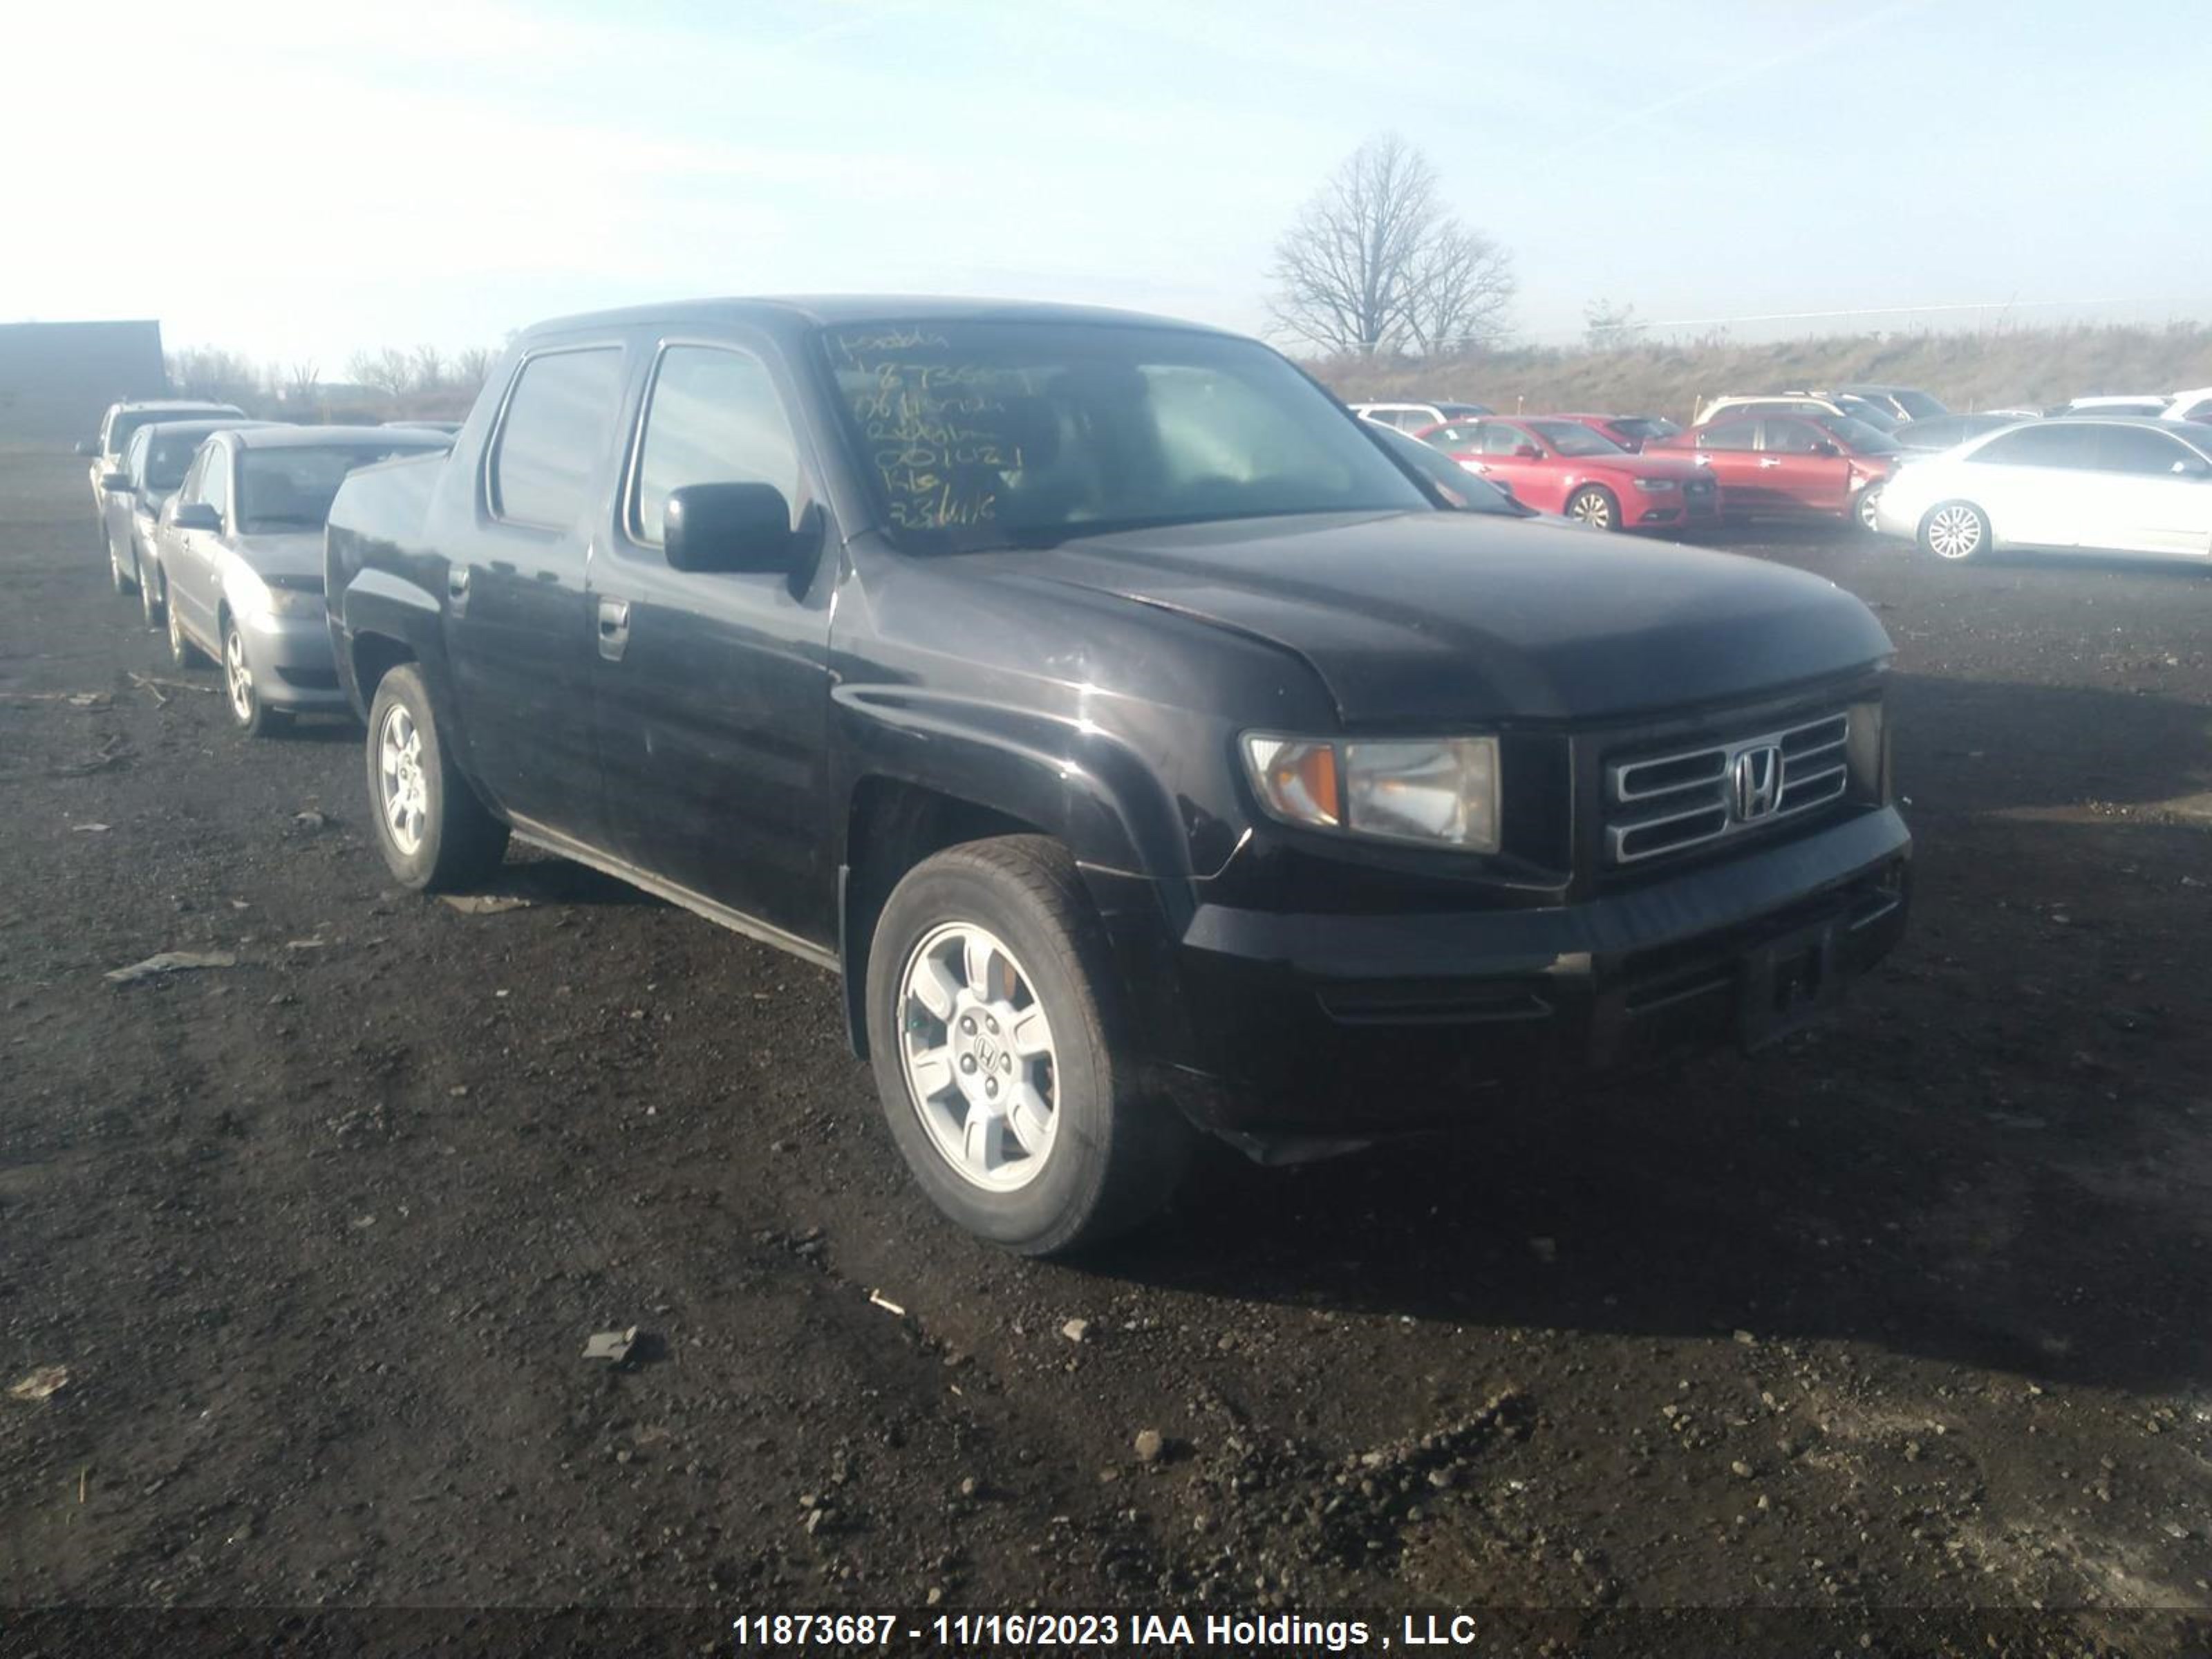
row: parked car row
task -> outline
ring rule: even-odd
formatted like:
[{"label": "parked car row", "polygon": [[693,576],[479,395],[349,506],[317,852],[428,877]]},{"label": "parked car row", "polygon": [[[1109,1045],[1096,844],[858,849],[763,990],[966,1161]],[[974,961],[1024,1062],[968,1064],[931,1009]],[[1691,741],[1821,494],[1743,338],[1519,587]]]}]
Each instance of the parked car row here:
[{"label": "parked car row", "polygon": [[119,593],[137,592],[146,626],[165,631],[173,663],[184,668],[212,659],[222,666],[226,707],[240,731],[260,736],[301,713],[347,711],[333,664],[324,599],[323,533],[332,497],[349,471],[383,459],[447,447],[451,434],[406,423],[364,428],[297,426],[250,420],[234,406],[165,403],[114,404],[106,415],[100,437],[79,449],[94,459],[92,488],[112,583]]},{"label": "parked car row", "polygon": [[[461,433],[256,425],[229,410],[146,423],[100,477],[112,566],[163,622],[179,660],[217,657],[233,719],[254,732],[289,708],[343,705],[365,721],[366,818],[395,878],[424,891],[480,883],[516,838],[584,862],[838,974],[854,1050],[872,1064],[889,1134],[936,1206],[979,1235],[1025,1253],[1071,1249],[1138,1222],[1168,1199],[1201,1132],[1265,1158],[1315,1156],[1399,1133],[1472,1123],[1524,1091],[1710,1044],[1765,1044],[1833,1010],[1844,981],[1885,954],[1905,925],[1910,838],[1893,805],[1882,701],[1890,642],[1863,605],[1803,572],[1693,549],[1630,548],[1547,515],[1395,427],[1355,420],[1274,351],[1212,330],[1059,307],[848,301],[701,302],[565,319],[520,335]],[[1711,481],[1691,461],[1628,456],[1582,421],[1499,423],[1581,477],[1638,514]]]},{"label": "parked car row", "polygon": [[[1903,531],[1948,558],[2002,547],[2062,547],[2109,551],[2212,555],[2201,520],[2209,504],[2188,457],[2212,421],[2212,387],[2173,393],[2081,397],[2057,408],[1953,414],[1928,392],[1909,386],[1860,382],[1839,386],[1706,399],[1688,431],[1655,416],[1591,414],[1456,416],[1411,428],[1422,441],[1533,507],[1601,529],[1685,533],[1728,519],[1826,517],[1869,531],[1897,529],[1908,504],[1922,509]],[[1954,477],[1962,465],[1987,483],[1948,507],[1942,533],[1930,541],[1926,510],[1931,477]],[[2149,436],[2039,436],[1986,442],[2025,424],[2057,428],[2115,420],[2147,425]],[[1404,425],[1441,404],[1352,404],[1363,417]],[[2123,501],[2114,478],[2144,470],[2160,486]],[[1884,495],[1909,471],[1915,483],[1883,513]],[[1695,467],[1696,483],[1678,475],[1683,463]],[[1985,468],[2011,465],[2001,483]],[[1948,471],[1930,472],[1929,459],[1942,459]]]}]

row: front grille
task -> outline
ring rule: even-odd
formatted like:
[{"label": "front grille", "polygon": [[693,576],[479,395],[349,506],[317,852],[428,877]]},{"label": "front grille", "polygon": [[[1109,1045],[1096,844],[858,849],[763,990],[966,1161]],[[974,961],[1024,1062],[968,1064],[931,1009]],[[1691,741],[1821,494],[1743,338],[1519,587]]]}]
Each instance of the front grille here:
[{"label": "front grille", "polygon": [[1605,769],[1605,851],[1607,865],[1618,868],[1689,850],[1737,835],[1757,832],[1842,799],[1849,787],[1850,711],[1838,711],[1778,729],[1684,749],[1609,761]]}]

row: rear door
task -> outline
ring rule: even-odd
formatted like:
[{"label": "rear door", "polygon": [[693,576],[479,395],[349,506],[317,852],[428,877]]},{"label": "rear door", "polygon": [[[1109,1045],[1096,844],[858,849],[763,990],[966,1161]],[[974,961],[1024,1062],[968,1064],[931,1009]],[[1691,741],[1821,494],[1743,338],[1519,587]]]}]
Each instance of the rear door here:
[{"label": "rear door", "polygon": [[586,581],[595,533],[616,489],[617,441],[627,389],[627,353],[619,335],[545,344],[520,359],[499,410],[477,481],[473,521],[456,538],[445,580],[448,650],[458,712],[474,777],[525,828],[549,830],[592,848],[605,845],[605,821],[595,739],[594,689],[595,625]]},{"label": "rear door", "polygon": [[2112,425],[2097,428],[2097,468],[2083,483],[2079,544],[2099,550],[2203,556],[2212,550],[2212,463],[2172,435],[2146,428]]},{"label": "rear door", "polygon": [[1720,506],[1723,511],[1755,512],[1765,510],[1765,496],[1757,451],[1760,422],[1754,418],[1724,418],[1721,422],[1701,428],[1696,437],[1695,457],[1713,476],[1720,489]]},{"label": "rear door", "polygon": [[[672,337],[658,341],[618,514],[590,575],[599,633],[593,666],[613,848],[625,861],[721,906],[819,946],[834,939],[836,873],[828,778],[829,629],[837,556],[799,422],[789,372],[769,342],[744,335],[710,338]],[[662,533],[669,494],[685,486],[719,483],[769,483],[787,502],[803,566],[793,572],[678,571],[665,560]]]},{"label": "rear door", "polygon": [[1771,511],[1841,515],[1850,500],[1850,464],[1832,436],[1810,421],[1784,415],[1764,417],[1762,450],[1758,464],[1763,492]]}]

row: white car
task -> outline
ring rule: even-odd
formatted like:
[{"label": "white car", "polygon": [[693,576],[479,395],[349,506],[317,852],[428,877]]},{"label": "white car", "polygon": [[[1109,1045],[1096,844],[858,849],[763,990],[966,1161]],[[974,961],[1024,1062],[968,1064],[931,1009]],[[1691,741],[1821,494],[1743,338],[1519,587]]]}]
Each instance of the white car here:
[{"label": "white car", "polygon": [[1916,539],[1923,549],[1946,560],[1965,560],[1991,550],[2017,548],[2134,555],[2180,555],[2212,562],[2212,425],[2131,417],[2081,416],[2014,425],[1900,469],[1887,483],[1875,508],[1875,528],[1882,533]]},{"label": "white car", "polygon": [[2071,399],[2058,413],[2069,416],[2083,415],[2109,416],[2154,416],[2161,415],[2172,402],[2172,394],[2166,392],[2128,394],[2111,394],[2079,397]]},{"label": "white car", "polygon": [[1358,402],[1347,406],[1363,420],[1414,434],[1450,421],[1478,417],[1493,413],[1486,406],[1465,401],[1448,401],[1434,403]]},{"label": "white car", "polygon": [[2212,386],[2178,392],[2160,417],[2167,421],[2212,423]]}]

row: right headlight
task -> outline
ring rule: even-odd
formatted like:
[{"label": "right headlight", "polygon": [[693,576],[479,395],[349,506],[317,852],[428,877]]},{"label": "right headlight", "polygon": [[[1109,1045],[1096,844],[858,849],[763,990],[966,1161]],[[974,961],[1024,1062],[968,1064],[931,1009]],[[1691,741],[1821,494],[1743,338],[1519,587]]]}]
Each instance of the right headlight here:
[{"label": "right headlight", "polygon": [[1442,846],[1470,852],[1493,853],[1499,849],[1500,774],[1498,742],[1494,736],[1458,736],[1413,738],[1310,738],[1273,733],[1246,733],[1240,745],[1249,775],[1263,805],[1273,817],[1302,827],[1386,841]]}]

